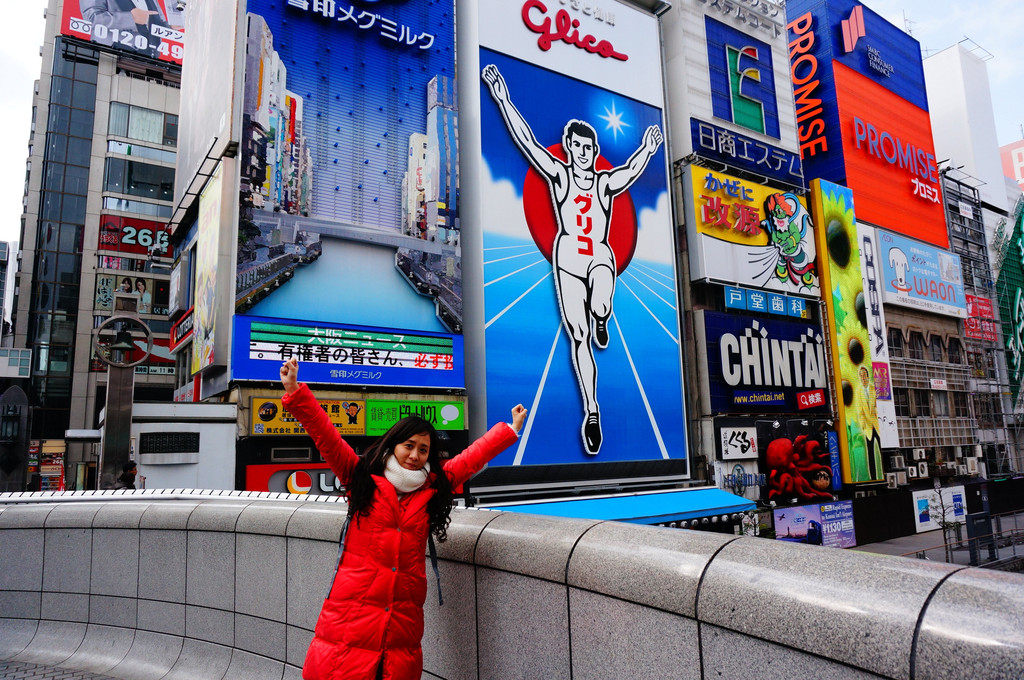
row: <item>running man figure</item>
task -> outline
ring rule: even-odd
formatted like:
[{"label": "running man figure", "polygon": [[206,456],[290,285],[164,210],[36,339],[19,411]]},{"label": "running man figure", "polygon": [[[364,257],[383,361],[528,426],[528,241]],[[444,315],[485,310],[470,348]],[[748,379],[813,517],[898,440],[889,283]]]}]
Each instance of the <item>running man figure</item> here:
[{"label": "running man figure", "polygon": [[552,253],[555,287],[563,324],[572,343],[572,358],[585,409],[581,433],[586,452],[595,456],[599,451],[602,440],[599,405],[597,399],[597,370],[591,340],[600,348],[607,347],[609,340],[607,324],[611,313],[616,274],[615,256],[608,242],[614,197],[626,191],[641,175],[661,144],[663,137],[657,125],[646,129],[641,145],[624,165],[608,170],[595,170],[595,163],[599,153],[596,130],[585,121],[571,120],[564,127],[561,141],[569,162],[558,159],[538,142],[529,125],[511,101],[506,83],[495,65],[483,68],[482,77],[499,109],[516,146],[547,182],[553,199],[558,228]]}]

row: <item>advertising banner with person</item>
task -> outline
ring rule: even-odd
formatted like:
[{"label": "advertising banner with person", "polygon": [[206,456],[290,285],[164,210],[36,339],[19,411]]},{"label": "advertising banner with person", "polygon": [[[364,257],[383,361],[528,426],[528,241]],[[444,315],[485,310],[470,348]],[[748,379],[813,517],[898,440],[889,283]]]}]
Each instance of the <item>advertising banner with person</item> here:
[{"label": "advertising banner with person", "polygon": [[[458,105],[455,87],[454,1],[366,4],[250,0],[247,5],[242,112],[240,203],[235,280],[235,313],[311,327],[333,322],[390,330],[396,334],[448,334],[448,342],[462,331],[462,278],[458,175]],[[232,374],[235,379],[254,379],[253,361],[266,361],[272,373],[285,357],[264,352],[259,360],[250,355]],[[319,376],[324,383],[369,384],[343,373]],[[424,372],[409,372],[404,386],[423,387]]]},{"label": "advertising banner with person", "polygon": [[171,0],[64,0],[60,34],[92,42],[98,46],[125,51],[178,65],[182,64],[184,56],[184,12]]},{"label": "advertising banner with person", "polygon": [[[487,421],[504,418],[509,400],[531,404],[529,419],[518,445],[497,456],[491,466],[504,466],[673,459],[685,473],[686,445],[675,254],[665,143],[658,20],[612,0],[587,5],[544,3],[534,0],[485,0],[479,4],[480,128],[479,224],[483,225],[483,270]],[[571,25],[573,38],[552,29]]]}]

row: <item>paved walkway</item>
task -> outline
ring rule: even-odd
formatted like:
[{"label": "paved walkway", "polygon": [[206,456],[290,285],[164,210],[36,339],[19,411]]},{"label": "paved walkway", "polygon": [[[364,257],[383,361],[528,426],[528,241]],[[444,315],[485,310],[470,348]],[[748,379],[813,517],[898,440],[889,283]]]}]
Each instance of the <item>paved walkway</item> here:
[{"label": "paved walkway", "polygon": [[116,680],[110,677],[86,672],[32,664],[0,661],[0,680]]}]

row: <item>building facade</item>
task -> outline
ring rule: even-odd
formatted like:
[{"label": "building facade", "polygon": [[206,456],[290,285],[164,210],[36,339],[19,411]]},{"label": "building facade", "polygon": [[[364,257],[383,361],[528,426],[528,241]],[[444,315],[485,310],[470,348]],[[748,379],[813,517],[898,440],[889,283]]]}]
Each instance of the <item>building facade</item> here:
[{"label": "building facade", "polygon": [[[139,313],[155,333],[154,349],[150,359],[136,368],[135,400],[169,400],[173,390],[173,365],[169,352],[167,228],[173,194],[182,40],[180,16],[160,10],[146,26],[135,24],[135,31],[118,31],[109,15],[80,10],[76,1],[51,0],[47,8],[42,68],[33,105],[34,117],[21,241],[23,247],[15,315],[15,345],[32,350],[31,375],[25,387],[31,404],[31,439],[63,444],[66,429],[95,429],[105,398],[105,375],[94,354],[93,329],[112,313],[112,292],[119,288],[137,296]],[[97,458],[93,444],[69,444],[65,449],[70,487],[89,484]]]}]

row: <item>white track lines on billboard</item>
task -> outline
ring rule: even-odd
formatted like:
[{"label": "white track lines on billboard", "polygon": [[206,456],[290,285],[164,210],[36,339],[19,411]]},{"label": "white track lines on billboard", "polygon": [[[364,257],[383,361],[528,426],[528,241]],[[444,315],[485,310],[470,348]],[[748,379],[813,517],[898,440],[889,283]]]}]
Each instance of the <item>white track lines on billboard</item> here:
[{"label": "white track lines on billboard", "polygon": [[493,318],[486,322],[485,329],[487,328],[496,321],[513,307],[536,287],[550,276],[553,274],[549,271],[539,280],[514,300]]},{"label": "white track lines on billboard", "polygon": [[[678,345],[678,339],[666,327],[634,291],[629,286],[624,280],[620,279],[620,283],[634,296],[639,303],[665,331],[674,342]],[[632,363],[631,358],[630,361]]]},{"label": "white track lines on billboard", "polygon": [[520,436],[519,443],[514,460],[512,464],[516,466],[520,465],[528,442],[535,414],[537,414],[539,404],[546,382],[549,371],[562,329],[561,323],[559,323],[541,376],[537,390],[528,413],[528,418],[522,435]]},{"label": "white track lines on billboard", "polygon": [[486,261],[482,264],[487,265],[497,263],[526,256],[537,253],[535,248],[526,252],[516,255],[501,258],[493,260]]},{"label": "white track lines on billboard", "polygon": [[624,336],[615,314],[613,312],[612,319],[615,323],[615,327],[622,343],[623,348],[637,384],[642,400],[660,450],[663,459],[669,459],[669,454],[666,448],[648,399],[639,376]]},{"label": "white track lines on billboard", "polygon": [[[641,274],[656,284],[664,288],[674,296],[676,291],[674,284],[671,278],[665,277],[657,278],[641,267],[632,267],[629,271],[629,273],[635,276]],[[669,284],[660,279],[664,278],[670,282]]]},{"label": "white track lines on billboard", "polygon": [[542,262],[546,261],[543,257],[534,262],[521,268],[511,272],[496,279],[487,282],[484,285],[485,288],[506,278],[510,277],[523,271]]},{"label": "white track lines on billboard", "polygon": [[528,245],[524,245],[502,246],[498,247],[484,248],[483,251],[486,252],[501,250],[516,249],[535,249],[535,246],[527,244]]},{"label": "white track lines on billboard", "polygon": [[668,307],[674,311],[676,311],[676,307],[674,303],[667,300],[660,295],[654,290],[647,285],[634,274],[630,273],[630,277],[634,280],[649,291],[668,306]]},{"label": "white track lines on billboard", "polygon": [[650,276],[660,278],[670,282],[674,285],[675,282],[673,277],[653,269],[639,262],[636,262],[632,264],[638,269],[648,272]]}]

